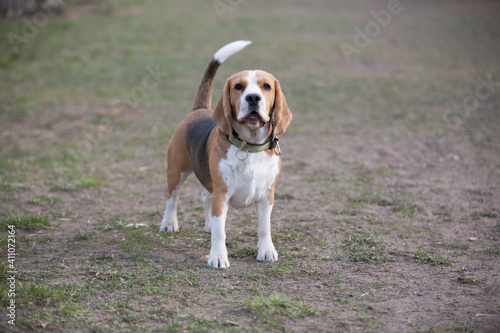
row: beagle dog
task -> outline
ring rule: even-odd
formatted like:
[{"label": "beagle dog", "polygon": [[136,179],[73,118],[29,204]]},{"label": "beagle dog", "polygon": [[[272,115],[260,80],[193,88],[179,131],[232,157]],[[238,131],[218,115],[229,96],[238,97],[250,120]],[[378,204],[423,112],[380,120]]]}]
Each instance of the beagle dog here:
[{"label": "beagle dog", "polygon": [[227,80],[223,91],[214,110],[211,109],[212,84],[218,67],[230,56],[247,46],[250,41],[235,41],[223,47],[215,53],[206,68],[195,98],[191,112],[183,119],[176,129],[168,146],[167,157],[167,172],[168,192],[164,216],[159,231],[174,232],[178,230],[177,207],[179,188],[193,171],[203,186],[203,199],[205,214],[205,231],[211,234],[211,248],[207,264],[214,268],[226,268],[230,266],[225,242],[226,238],[225,228],[228,205],[238,208],[257,205],[258,230],[257,261],[275,261],[279,258],[272,241],[271,234],[270,217],[274,202],[274,190],[280,171],[280,151],[277,137],[285,131],[291,121],[292,116],[278,82],[272,74],[259,70],[248,70],[234,74]]}]

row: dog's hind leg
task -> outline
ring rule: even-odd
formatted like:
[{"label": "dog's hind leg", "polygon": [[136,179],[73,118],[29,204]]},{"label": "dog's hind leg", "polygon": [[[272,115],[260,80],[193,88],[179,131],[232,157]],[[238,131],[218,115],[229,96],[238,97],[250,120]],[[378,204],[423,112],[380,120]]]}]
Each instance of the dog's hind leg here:
[{"label": "dog's hind leg", "polygon": [[166,206],[164,216],[160,228],[160,232],[163,231],[174,232],[178,231],[177,206],[178,196],[181,185],[182,185],[192,171],[192,169],[190,168],[183,172],[175,178],[170,174],[168,174],[168,184],[169,188],[168,190],[169,194],[168,194],[166,202]]}]

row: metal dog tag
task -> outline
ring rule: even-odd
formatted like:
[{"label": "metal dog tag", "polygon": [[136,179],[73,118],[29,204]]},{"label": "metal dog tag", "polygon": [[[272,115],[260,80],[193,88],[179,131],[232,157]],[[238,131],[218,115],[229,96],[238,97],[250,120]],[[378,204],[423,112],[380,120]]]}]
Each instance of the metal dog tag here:
[{"label": "metal dog tag", "polygon": [[246,164],[245,160],[247,159],[249,154],[247,150],[245,149],[246,143],[247,142],[244,142],[241,148],[236,152],[236,156],[239,161],[238,162],[236,167],[237,169],[240,173],[244,171],[246,168]]},{"label": "metal dog tag", "polygon": [[239,160],[237,164],[237,169],[239,172],[243,172],[246,168],[246,162],[243,160]]}]

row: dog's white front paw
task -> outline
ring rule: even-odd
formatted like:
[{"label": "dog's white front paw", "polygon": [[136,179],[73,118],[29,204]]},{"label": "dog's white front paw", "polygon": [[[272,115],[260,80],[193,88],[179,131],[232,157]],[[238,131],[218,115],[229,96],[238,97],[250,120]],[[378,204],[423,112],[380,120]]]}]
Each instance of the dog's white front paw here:
[{"label": "dog's white front paw", "polygon": [[224,269],[230,267],[230,265],[227,254],[227,250],[225,249],[214,249],[212,248],[210,252],[209,258],[208,261],[208,266],[218,269]]},{"label": "dog's white front paw", "polygon": [[176,232],[180,229],[179,228],[177,224],[170,224],[172,225],[167,225],[167,232]]},{"label": "dog's white front paw", "polygon": [[264,242],[262,245],[258,244],[258,251],[257,260],[260,261],[266,261],[270,262],[279,260],[278,259],[278,254],[271,240],[267,242]]}]

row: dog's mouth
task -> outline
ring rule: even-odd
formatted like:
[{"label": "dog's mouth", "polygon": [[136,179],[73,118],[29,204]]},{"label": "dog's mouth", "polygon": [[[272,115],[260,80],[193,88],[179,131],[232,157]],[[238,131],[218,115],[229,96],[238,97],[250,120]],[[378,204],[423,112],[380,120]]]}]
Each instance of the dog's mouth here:
[{"label": "dog's mouth", "polygon": [[260,127],[264,126],[267,122],[265,122],[257,111],[252,111],[241,123],[249,127]]}]

